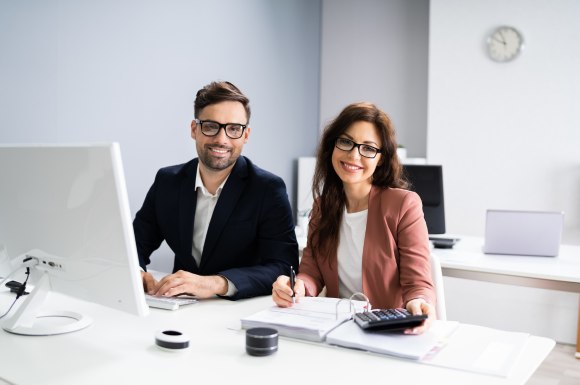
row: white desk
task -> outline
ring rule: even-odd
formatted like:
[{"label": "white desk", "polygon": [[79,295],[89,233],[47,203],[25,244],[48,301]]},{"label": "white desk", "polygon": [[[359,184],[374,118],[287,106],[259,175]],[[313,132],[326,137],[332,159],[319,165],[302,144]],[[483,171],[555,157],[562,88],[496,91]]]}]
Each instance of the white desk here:
[{"label": "white desk", "polygon": [[[481,251],[483,244],[483,238],[460,236],[461,240],[451,249],[432,249],[439,256],[444,276],[490,282],[580,293],[580,246],[561,245],[559,256],[553,257],[491,255],[485,254]],[[578,340],[576,348],[576,357],[580,359],[580,305],[579,308],[578,331]]]},{"label": "white desk", "polygon": [[[148,317],[140,318],[56,295],[51,293],[46,304],[82,311],[94,318],[94,324],[86,329],[72,334],[46,337],[30,337],[13,335],[0,330],[0,377],[17,385],[39,384],[48,385],[84,384],[139,384],[196,383],[213,379],[218,383],[291,384],[332,382],[338,384],[349,384],[362,379],[375,379],[386,376],[391,381],[402,381],[412,379],[412,383],[479,384],[524,384],[554,346],[554,341],[546,338],[530,336],[528,345],[509,378],[502,378],[437,367],[363,352],[281,338],[278,352],[268,357],[253,357],[245,354],[245,333],[227,328],[239,325],[239,319],[273,304],[269,296],[234,302],[220,299],[203,301],[174,312],[153,309]],[[184,352],[168,352],[158,349],[154,344],[154,332],[173,328],[190,335],[191,347]],[[0,292],[0,303],[2,308],[11,297],[5,292]]]}]

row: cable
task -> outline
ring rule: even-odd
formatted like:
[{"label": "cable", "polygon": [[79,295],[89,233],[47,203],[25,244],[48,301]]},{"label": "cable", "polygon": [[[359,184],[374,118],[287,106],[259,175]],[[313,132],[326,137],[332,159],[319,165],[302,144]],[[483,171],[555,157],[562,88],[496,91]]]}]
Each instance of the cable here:
[{"label": "cable", "polygon": [[0,315],[0,319],[4,318],[5,316],[9,314],[11,310],[19,298],[24,294],[26,287],[26,285],[30,276],[30,267],[26,267],[27,270],[25,274],[27,275],[25,280],[23,284],[21,285],[16,294],[16,297],[12,303],[4,314]]},{"label": "cable", "polygon": [[7,311],[4,314],[0,315],[0,319],[4,318],[7,314],[8,315],[16,302],[18,298],[16,298],[9,307]]},{"label": "cable", "polygon": [[18,290],[17,294],[16,295],[16,299],[20,298],[25,292],[26,294],[25,288],[26,290],[26,285],[30,276],[30,267],[27,266],[26,269],[26,278],[25,280]]},{"label": "cable", "polygon": [[11,310],[19,298],[25,293],[26,285],[30,276],[30,267],[35,266],[39,264],[39,260],[34,257],[27,257],[25,258],[20,266],[8,274],[0,284],[0,286],[4,284],[10,277],[23,267],[26,267],[26,277],[24,283],[21,285],[16,294],[16,297],[6,312],[0,315],[0,319],[4,318],[5,316],[9,314]]},{"label": "cable", "polygon": [[12,271],[5,277],[3,279],[0,283],[0,286],[4,285],[4,283],[23,267],[32,267],[37,265],[41,262],[35,257],[26,256],[18,267]]}]

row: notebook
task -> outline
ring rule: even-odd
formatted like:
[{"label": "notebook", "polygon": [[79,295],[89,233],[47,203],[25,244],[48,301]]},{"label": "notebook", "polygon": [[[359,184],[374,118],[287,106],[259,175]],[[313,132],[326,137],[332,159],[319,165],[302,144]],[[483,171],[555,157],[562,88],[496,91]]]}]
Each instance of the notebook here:
[{"label": "notebook", "polygon": [[483,252],[487,254],[498,254],[536,256],[558,256],[563,227],[564,212],[540,211],[493,210],[492,210],[487,210]]},{"label": "notebook", "polygon": [[[295,338],[318,342],[323,341],[329,332],[352,317],[352,311],[362,311],[367,304],[367,301],[341,300],[336,298],[322,297],[304,297],[290,308],[282,308],[275,305],[251,315],[241,319],[242,328],[247,329],[255,327],[268,327],[276,329],[280,335]],[[349,306],[352,302],[353,307]]]}]

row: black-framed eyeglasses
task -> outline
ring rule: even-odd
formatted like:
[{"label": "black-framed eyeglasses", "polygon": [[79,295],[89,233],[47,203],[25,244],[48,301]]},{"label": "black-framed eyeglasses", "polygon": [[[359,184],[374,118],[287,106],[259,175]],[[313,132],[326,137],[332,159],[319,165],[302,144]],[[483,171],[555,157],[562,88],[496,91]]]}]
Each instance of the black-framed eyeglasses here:
[{"label": "black-framed eyeglasses", "polygon": [[360,155],[367,158],[375,158],[377,154],[381,152],[381,149],[365,144],[360,144],[346,138],[340,137],[336,139],[335,144],[336,148],[340,149],[340,150],[349,152],[356,147]]},{"label": "black-framed eyeglasses", "polygon": [[238,139],[242,136],[247,125],[240,124],[236,123],[228,123],[222,124],[214,121],[208,120],[203,121],[195,118],[195,123],[201,126],[201,132],[208,137],[212,137],[217,135],[222,128],[223,128],[227,136],[232,139]]}]

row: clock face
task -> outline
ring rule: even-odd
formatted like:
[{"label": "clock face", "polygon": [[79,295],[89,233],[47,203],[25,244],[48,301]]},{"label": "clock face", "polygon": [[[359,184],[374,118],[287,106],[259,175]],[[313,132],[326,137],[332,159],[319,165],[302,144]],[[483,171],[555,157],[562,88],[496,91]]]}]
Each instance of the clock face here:
[{"label": "clock face", "polygon": [[523,37],[514,27],[503,26],[496,29],[487,39],[487,50],[490,57],[493,61],[504,62],[511,61],[517,57],[523,48]]}]

